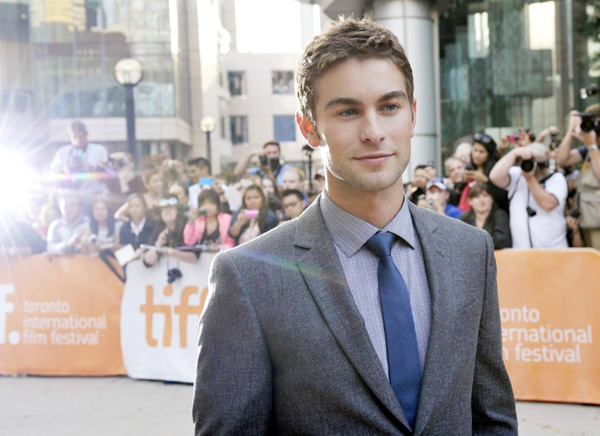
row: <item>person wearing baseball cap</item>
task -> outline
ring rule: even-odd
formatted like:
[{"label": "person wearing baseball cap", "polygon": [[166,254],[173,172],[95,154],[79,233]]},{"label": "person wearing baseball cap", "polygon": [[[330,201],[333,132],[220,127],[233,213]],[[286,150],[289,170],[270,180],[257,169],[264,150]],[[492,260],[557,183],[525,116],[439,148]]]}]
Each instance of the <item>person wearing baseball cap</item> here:
[{"label": "person wearing baseball cap", "polygon": [[460,209],[448,203],[449,195],[448,187],[444,179],[440,177],[436,177],[428,180],[426,187],[426,198],[431,209],[439,213],[449,217],[459,219],[462,213]]}]

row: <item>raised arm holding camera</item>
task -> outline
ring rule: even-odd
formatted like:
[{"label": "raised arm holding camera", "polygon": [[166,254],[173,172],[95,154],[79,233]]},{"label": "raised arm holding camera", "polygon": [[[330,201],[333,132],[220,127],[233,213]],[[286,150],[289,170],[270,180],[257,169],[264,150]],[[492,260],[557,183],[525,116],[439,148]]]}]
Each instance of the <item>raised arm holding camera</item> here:
[{"label": "raised arm holding camera", "polygon": [[[575,111],[570,112],[569,126],[565,135],[557,150],[556,160],[558,165],[566,167],[583,163],[581,170],[576,182],[577,191],[576,207],[579,213],[579,226],[582,230],[585,245],[600,250],[600,152],[598,148],[600,144],[600,104],[596,104],[589,107],[582,113]],[[573,138],[579,139],[584,145],[577,148],[571,149]]]},{"label": "raised arm holding camera", "polygon": [[[281,147],[278,141],[267,141],[263,146],[261,150],[251,152],[245,157],[238,162],[233,172],[234,177],[241,178],[246,171],[255,174],[261,173],[276,180],[279,187],[282,188],[284,183],[283,179],[283,175],[291,166],[281,163]],[[260,168],[248,168],[248,166],[255,156],[259,157]]]},{"label": "raised arm holding camera", "polygon": [[541,143],[535,143],[524,147],[515,148],[500,159],[490,172],[490,180],[496,185],[508,191],[510,218],[510,226],[513,248],[567,248],[566,230],[567,226],[564,214],[564,209],[568,192],[566,179],[561,172],[550,172],[549,165],[549,151],[547,146]]}]

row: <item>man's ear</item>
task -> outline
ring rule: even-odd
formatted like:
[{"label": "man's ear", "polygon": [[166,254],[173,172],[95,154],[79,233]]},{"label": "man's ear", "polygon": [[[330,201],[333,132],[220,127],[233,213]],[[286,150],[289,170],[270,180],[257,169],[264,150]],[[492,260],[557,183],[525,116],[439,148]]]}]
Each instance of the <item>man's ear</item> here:
[{"label": "man's ear", "polygon": [[299,110],[296,114],[296,121],[300,130],[302,134],[306,140],[309,146],[315,149],[321,145],[319,136],[313,124],[310,120],[308,116],[303,114]]},{"label": "man's ear", "polygon": [[412,120],[411,135],[411,139],[414,135],[416,125],[417,117],[417,101],[415,97],[413,100],[412,108],[411,106],[412,116]]}]

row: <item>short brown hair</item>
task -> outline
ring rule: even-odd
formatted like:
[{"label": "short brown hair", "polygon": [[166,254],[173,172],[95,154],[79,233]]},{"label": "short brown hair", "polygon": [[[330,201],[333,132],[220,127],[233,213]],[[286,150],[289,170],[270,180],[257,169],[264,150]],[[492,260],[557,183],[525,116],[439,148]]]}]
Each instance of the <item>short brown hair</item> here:
[{"label": "short brown hair", "polygon": [[80,132],[87,133],[87,130],[86,126],[83,122],[79,121],[73,121],[70,125],[69,129],[70,129],[71,132]]},{"label": "short brown hair", "polygon": [[403,48],[396,37],[392,32],[367,18],[359,19],[342,17],[337,21],[332,22],[326,31],[314,37],[306,47],[299,61],[296,80],[297,90],[297,96],[302,114],[308,117],[311,122],[315,123],[314,107],[316,100],[315,87],[316,81],[332,67],[349,59],[365,60],[375,58],[388,59],[396,64],[405,77],[407,94],[410,105],[413,101],[414,86],[412,70]]},{"label": "short brown hair", "polygon": [[488,193],[492,197],[492,193],[488,184],[484,182],[476,181],[477,182],[472,182],[469,186],[469,191],[467,195],[468,200],[475,198],[479,196],[484,192]]},{"label": "short brown hair", "polygon": [[585,112],[592,112],[595,118],[600,118],[600,103],[596,103],[585,108]]},{"label": "short brown hair", "polygon": [[270,141],[265,142],[263,146],[263,149],[270,145],[274,145],[274,146],[278,147],[279,150],[281,150],[281,147],[279,142],[274,140],[270,140]]}]

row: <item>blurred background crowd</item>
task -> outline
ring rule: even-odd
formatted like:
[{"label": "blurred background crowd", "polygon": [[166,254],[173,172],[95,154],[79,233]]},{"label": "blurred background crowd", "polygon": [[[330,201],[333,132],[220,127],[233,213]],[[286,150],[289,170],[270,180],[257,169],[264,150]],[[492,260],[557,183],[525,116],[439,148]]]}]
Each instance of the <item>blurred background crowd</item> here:
[{"label": "blurred background crowd", "polygon": [[[213,174],[210,162],[201,156],[183,162],[166,156],[148,155],[137,166],[132,155],[126,152],[109,153],[103,145],[89,142],[86,124],[75,120],[69,127],[70,143],[57,150],[45,174],[21,202],[21,208],[11,210],[3,207],[0,228],[0,257],[24,256],[46,252],[53,255],[85,254],[110,256],[115,250],[130,245],[133,253],[128,260],[142,257],[147,267],[155,264],[160,256],[173,257],[185,262],[195,262],[202,250],[227,249],[251,240],[300,215],[317,197],[325,185],[325,172],[320,163],[310,163],[313,177],[307,178],[302,169],[286,164],[278,141],[269,141],[239,160],[232,173]],[[412,179],[405,184],[406,198],[415,204],[489,231],[497,248],[535,248],[600,247],[600,103],[581,112],[571,111],[566,131],[552,125],[537,134],[528,128],[520,128],[496,141],[484,132],[474,133],[472,142],[460,144],[439,170],[433,162],[416,165]]]}]

